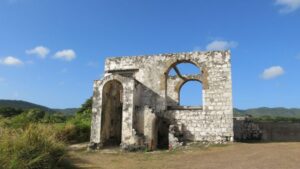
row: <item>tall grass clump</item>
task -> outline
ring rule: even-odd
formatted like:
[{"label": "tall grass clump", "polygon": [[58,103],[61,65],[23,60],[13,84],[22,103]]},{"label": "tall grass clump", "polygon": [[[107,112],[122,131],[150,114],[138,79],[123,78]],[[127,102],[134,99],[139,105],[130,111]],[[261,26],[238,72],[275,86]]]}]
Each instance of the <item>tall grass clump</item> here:
[{"label": "tall grass clump", "polygon": [[89,141],[90,135],[91,122],[92,108],[92,98],[89,98],[82,104],[80,109],[78,111],[74,117],[68,119],[65,126],[59,131],[58,135],[60,139],[65,141],[68,143],[77,143]]},{"label": "tall grass clump", "polygon": [[64,143],[57,138],[57,134],[54,129],[52,125],[38,124],[30,124],[25,128],[14,129],[10,128],[0,128],[0,169],[48,169],[56,168],[63,157],[65,153],[65,147]]},{"label": "tall grass clump", "polygon": [[57,130],[58,131],[58,135],[57,133],[59,139],[64,141],[67,143],[79,143],[89,141],[90,136],[91,120],[90,115],[84,115],[78,114],[74,117],[69,119],[66,123],[64,127]]}]

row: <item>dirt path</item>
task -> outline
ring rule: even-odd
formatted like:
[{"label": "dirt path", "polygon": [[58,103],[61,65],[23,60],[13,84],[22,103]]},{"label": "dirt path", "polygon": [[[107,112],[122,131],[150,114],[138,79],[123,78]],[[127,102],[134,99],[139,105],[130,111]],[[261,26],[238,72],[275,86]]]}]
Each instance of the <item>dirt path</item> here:
[{"label": "dirt path", "polygon": [[300,143],[258,143],[256,144],[236,143],[225,146],[214,146],[207,148],[203,148],[195,147],[184,150],[179,150],[171,152],[163,151],[148,153],[124,153],[108,150],[104,150],[99,152],[71,151],[69,153],[70,158],[78,168],[121,169],[172,169],[176,168],[183,169],[259,169],[300,169]]}]

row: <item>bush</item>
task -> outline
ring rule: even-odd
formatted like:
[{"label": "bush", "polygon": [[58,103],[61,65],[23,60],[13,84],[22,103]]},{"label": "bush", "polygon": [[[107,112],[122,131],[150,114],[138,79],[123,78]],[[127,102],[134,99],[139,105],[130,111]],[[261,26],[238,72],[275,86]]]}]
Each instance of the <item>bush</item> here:
[{"label": "bush", "polygon": [[60,113],[46,113],[41,121],[41,122],[46,123],[65,123],[67,119],[68,118],[64,115]]},{"label": "bush", "polygon": [[69,143],[76,143],[85,142],[89,140],[90,136],[91,119],[89,115],[76,115],[76,116],[68,120],[65,126],[60,130],[58,134],[58,138],[65,141]]},{"label": "bush", "polygon": [[7,169],[24,169],[28,168],[32,169],[53,168],[57,167],[65,152],[65,147],[63,142],[57,139],[55,130],[52,126],[48,125],[34,124],[30,124],[27,128],[23,129],[16,129],[0,128],[0,168]]},{"label": "bush", "polygon": [[69,143],[76,143],[89,141],[90,135],[91,122],[92,106],[92,98],[89,98],[82,104],[80,109],[78,111],[74,117],[68,119],[65,126],[60,131],[58,135],[59,138]]},{"label": "bush", "polygon": [[23,110],[15,108],[9,107],[1,107],[0,110],[0,116],[6,117],[10,117],[21,114],[23,111]]}]

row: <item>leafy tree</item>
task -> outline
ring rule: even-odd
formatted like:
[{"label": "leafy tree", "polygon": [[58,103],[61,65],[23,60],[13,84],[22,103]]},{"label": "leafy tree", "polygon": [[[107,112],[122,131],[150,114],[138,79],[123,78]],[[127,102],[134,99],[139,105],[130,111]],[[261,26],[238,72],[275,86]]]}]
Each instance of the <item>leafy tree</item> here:
[{"label": "leafy tree", "polygon": [[38,109],[29,109],[26,113],[26,118],[29,118],[27,119],[33,122],[37,122],[44,118],[45,114],[45,111]]},{"label": "leafy tree", "polygon": [[85,101],[86,102],[82,104],[80,108],[77,112],[76,114],[82,115],[86,114],[87,115],[91,115],[92,113],[92,97],[91,97]]},{"label": "leafy tree", "polygon": [[23,111],[24,110],[10,107],[3,107],[1,108],[0,109],[0,116],[5,117],[10,117],[18,115],[22,113]]}]

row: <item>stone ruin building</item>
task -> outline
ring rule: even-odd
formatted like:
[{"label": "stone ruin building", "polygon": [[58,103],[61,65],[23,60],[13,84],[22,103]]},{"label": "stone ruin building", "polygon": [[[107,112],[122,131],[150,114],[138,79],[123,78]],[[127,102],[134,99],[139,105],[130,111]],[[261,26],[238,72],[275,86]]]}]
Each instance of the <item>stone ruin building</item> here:
[{"label": "stone ruin building", "polygon": [[[189,142],[204,142],[223,143],[229,141],[233,141],[233,117],[230,51],[212,51],[210,52],[197,52],[153,55],[149,56],[119,57],[107,58],[105,64],[105,73],[103,79],[94,81],[94,86],[90,148],[100,148],[108,146],[121,146],[122,149],[129,150],[144,148],[150,150],[165,148],[174,148]],[[188,81],[199,81],[202,85],[202,106],[180,106],[180,88]],[[177,67],[177,64],[188,63],[195,65],[200,70],[198,74],[190,75],[182,74]],[[169,71],[174,71],[176,75],[170,75]]]}]

